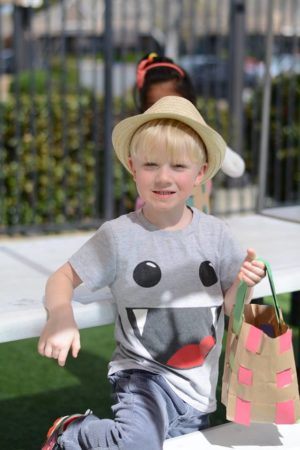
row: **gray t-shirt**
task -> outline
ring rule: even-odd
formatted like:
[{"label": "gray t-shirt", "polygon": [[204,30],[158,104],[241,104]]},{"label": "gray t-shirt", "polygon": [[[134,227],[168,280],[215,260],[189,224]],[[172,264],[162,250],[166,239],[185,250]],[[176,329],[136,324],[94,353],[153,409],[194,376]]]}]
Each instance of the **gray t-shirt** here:
[{"label": "gray t-shirt", "polygon": [[71,265],[89,289],[95,290],[109,285],[116,305],[117,313],[115,332],[117,346],[109,366],[109,375],[119,370],[142,369],[161,374],[180,397],[195,408],[203,412],[212,412],[216,407],[215,394],[218,376],[218,364],[224,328],[224,311],[223,306],[224,294],[234,281],[245,255],[234,240],[227,226],[220,220],[193,208],[193,218],[190,224],[182,230],[168,231],[159,229],[147,221],[141,210],[120,217],[103,224],[90,240],[81,247],[70,259]]}]

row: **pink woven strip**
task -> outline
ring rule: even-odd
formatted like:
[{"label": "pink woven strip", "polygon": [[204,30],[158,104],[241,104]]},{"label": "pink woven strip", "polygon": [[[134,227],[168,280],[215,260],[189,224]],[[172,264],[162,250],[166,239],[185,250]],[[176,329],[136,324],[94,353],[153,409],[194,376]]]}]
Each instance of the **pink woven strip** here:
[{"label": "pink woven strip", "polygon": [[276,403],[276,410],[275,423],[278,424],[294,424],[295,422],[295,410],[294,401],[292,400],[288,400],[290,401]]},{"label": "pink woven strip", "polygon": [[282,388],[291,384],[292,380],[292,373],[291,369],[286,369],[288,370],[285,370],[276,374],[276,383],[278,388]]},{"label": "pink woven strip", "polygon": [[235,416],[234,421],[237,423],[242,424],[248,426],[250,425],[251,409],[251,402],[243,400],[237,397],[236,402]]},{"label": "pink woven strip", "polygon": [[261,347],[263,334],[262,330],[259,329],[253,326],[250,326],[250,327],[246,342],[246,349],[251,352],[254,353],[259,353]]},{"label": "pink woven strip", "polygon": [[240,366],[238,370],[238,382],[241,384],[247,385],[251,386],[253,382],[253,371],[242,366]]},{"label": "pink woven strip", "polygon": [[284,353],[282,352],[289,351],[292,347],[292,333],[290,329],[285,333],[279,337],[279,353]]}]

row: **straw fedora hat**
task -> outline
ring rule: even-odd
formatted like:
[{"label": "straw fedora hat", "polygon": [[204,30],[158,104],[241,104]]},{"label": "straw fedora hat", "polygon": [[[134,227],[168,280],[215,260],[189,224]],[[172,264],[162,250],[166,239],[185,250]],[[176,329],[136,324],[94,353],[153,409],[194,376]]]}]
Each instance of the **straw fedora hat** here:
[{"label": "straw fedora hat", "polygon": [[202,180],[204,182],[213,177],[220,168],[225,154],[226,144],[222,137],[213,129],[208,126],[197,109],[191,102],[184,98],[177,96],[165,96],[160,99],[144,112],[144,113],[127,118],[123,120],[115,126],[112,135],[112,141],[117,156],[126,169],[131,172],[128,162],[130,151],[130,144],[133,136],[137,129],[146,123],[153,120],[166,118],[167,119],[174,119],[187,125],[193,129],[201,138],[205,144],[208,158],[208,168]]}]

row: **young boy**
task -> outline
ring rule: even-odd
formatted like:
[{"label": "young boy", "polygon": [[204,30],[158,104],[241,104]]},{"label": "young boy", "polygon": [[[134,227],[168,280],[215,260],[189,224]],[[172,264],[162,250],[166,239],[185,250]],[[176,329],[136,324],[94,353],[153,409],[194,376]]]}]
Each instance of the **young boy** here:
[{"label": "young boy", "polygon": [[224,324],[224,310],[228,315],[234,303],[238,284],[242,279],[251,288],[264,277],[264,264],[255,260],[255,252],[249,248],[246,255],[241,251],[223,222],[185,205],[194,187],[214,176],[221,166],[226,146],[221,136],[207,125],[196,108],[185,98],[169,96],[161,99],[142,114],[124,120],[114,128],[113,143],[118,158],[133,175],[139,194],[144,201],[144,208],[103,224],[95,234],[69,261],[50,277],[46,287],[46,305],[49,317],[39,342],[39,353],[57,359],[60,365],[64,365],[69,351],[76,357],[80,348],[79,333],[73,316],[71,301],[74,288],[83,282],[92,290],[109,285],[117,308],[115,333],[117,346],[109,366],[109,377],[115,393],[114,420],[100,419],[91,414],[68,416],[57,420],[51,429],[43,449],[88,449],[161,450],[165,439],[198,430],[208,426],[208,416],[216,407],[215,395]]},{"label": "young boy", "polygon": [[[134,90],[134,99],[138,111],[143,112],[161,98],[165,96],[179,96],[187,99],[197,107],[197,95],[191,78],[185,70],[171,59],[152,52],[144,56],[137,65],[136,72],[136,82]],[[245,164],[242,158],[238,154],[227,147],[225,151],[225,155],[220,168],[226,176],[235,178],[243,175],[245,168]],[[195,189],[188,203],[207,213],[210,211],[210,198],[212,186],[211,179],[206,183],[202,183],[201,186]],[[139,196],[136,202],[136,207],[140,207],[144,204]]]}]

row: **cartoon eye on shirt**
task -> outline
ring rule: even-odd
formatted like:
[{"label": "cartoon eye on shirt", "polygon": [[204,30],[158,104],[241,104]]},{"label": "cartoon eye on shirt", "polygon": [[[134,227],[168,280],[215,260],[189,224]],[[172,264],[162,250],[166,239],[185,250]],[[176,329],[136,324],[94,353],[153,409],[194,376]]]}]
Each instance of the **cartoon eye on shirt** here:
[{"label": "cartoon eye on shirt", "polygon": [[155,262],[149,261],[144,261],[139,264],[135,268],[133,273],[133,277],[136,283],[140,286],[146,288],[152,287],[158,284],[161,278],[161,271],[159,267]]},{"label": "cartoon eye on shirt", "polygon": [[[158,284],[161,278],[161,269],[155,262],[151,261],[143,261],[136,266],[133,273],[133,277],[136,283],[140,286],[145,288],[152,287]],[[210,261],[205,261],[200,264],[199,269],[199,277],[204,286],[207,287],[211,286],[218,281],[213,265]]]},{"label": "cartoon eye on shirt", "polygon": [[[200,366],[205,362],[207,356],[216,344],[216,333],[215,326],[220,316],[221,306],[215,307],[153,308],[127,308],[127,315],[135,335],[151,355],[153,359],[162,364],[172,368],[185,370]],[[143,261],[136,266],[133,272],[133,278],[136,284],[143,288],[150,288],[158,285],[163,275],[159,265],[152,261]],[[214,267],[210,261],[203,261],[199,267],[199,277],[202,285],[206,288],[214,285],[218,280]]]}]

